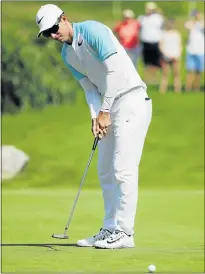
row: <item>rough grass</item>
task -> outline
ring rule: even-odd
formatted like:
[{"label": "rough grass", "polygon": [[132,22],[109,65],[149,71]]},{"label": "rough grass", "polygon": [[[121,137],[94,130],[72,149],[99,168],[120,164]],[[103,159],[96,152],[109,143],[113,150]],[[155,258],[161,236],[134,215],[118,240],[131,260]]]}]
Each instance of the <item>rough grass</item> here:
[{"label": "rough grass", "polygon": [[[87,162],[92,145],[93,139],[90,130],[90,118],[86,103],[84,101],[84,95],[79,91],[76,105],[51,106],[41,111],[32,111],[24,112],[14,116],[10,115],[3,116],[2,123],[2,144],[12,144],[27,153],[31,158],[27,168],[13,180],[4,182],[3,187],[7,188],[46,187],[77,186],[82,175]],[[178,95],[170,92],[165,96],[159,94],[148,90],[149,95],[153,98],[153,117],[149,132],[146,141],[140,169],[140,184],[144,187],[150,186],[164,188],[168,187],[179,188],[182,186],[193,188],[203,188],[204,162],[204,93],[186,93]],[[86,187],[96,187],[97,183],[96,165],[97,155],[95,155],[93,162],[89,171],[89,179],[86,183]]]}]

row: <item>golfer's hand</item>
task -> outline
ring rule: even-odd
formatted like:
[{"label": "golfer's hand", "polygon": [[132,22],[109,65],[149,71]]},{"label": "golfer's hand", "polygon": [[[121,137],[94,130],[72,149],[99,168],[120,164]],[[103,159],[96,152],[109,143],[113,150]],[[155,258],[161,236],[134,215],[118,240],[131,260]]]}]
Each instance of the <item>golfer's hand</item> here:
[{"label": "golfer's hand", "polygon": [[97,131],[100,139],[107,134],[108,127],[111,125],[110,113],[108,112],[106,112],[100,111],[98,116],[97,119]]},{"label": "golfer's hand", "polygon": [[97,126],[97,119],[92,119],[92,123],[91,130],[94,137],[97,137],[98,133]]}]

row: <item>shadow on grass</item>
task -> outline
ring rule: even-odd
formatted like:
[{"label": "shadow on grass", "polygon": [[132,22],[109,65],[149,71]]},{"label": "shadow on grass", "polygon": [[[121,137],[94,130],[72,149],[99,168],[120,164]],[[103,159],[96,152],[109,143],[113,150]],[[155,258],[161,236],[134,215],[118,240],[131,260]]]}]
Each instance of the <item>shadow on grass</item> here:
[{"label": "shadow on grass", "polygon": [[54,244],[50,244],[44,243],[46,244],[40,243],[41,244],[36,243],[36,244],[25,243],[19,244],[21,243],[17,243],[15,244],[1,244],[2,247],[42,247],[47,248],[57,251],[59,250],[54,247],[67,247],[65,246],[72,247],[80,247],[78,246],[77,245],[77,244],[72,243],[58,244],[60,243]]}]

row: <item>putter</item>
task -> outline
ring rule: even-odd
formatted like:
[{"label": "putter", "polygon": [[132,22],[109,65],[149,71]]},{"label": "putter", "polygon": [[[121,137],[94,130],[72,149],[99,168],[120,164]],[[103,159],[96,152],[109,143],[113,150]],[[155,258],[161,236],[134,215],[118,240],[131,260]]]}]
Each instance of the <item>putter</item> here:
[{"label": "putter", "polygon": [[52,236],[53,238],[62,239],[67,239],[69,238],[67,234],[68,229],[70,225],[73,215],[78,199],[84,182],[86,176],[92,159],[99,140],[99,136],[95,137],[91,153],[86,167],[85,171],[81,180],[80,186],[77,194],[73,204],[69,218],[63,234],[53,234]]}]

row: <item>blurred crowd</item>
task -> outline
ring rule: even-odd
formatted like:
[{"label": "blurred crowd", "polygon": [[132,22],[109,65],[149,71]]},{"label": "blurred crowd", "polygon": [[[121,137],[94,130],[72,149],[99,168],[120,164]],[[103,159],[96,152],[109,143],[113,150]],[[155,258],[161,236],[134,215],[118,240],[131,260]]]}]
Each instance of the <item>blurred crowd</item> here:
[{"label": "blurred crowd", "polygon": [[148,84],[154,84],[157,78],[156,75],[159,70],[161,74],[160,87],[160,93],[167,93],[170,71],[172,72],[173,78],[173,86],[175,92],[181,92],[182,88],[181,73],[181,65],[185,67],[186,76],[185,85],[185,91],[200,90],[200,80],[203,75],[204,69],[204,33],[205,35],[204,20],[202,14],[196,9],[192,10],[188,20],[183,24],[187,34],[185,65],[180,63],[183,50],[182,36],[175,23],[175,18],[166,18],[162,11],[155,2],[149,2],[145,4],[145,14],[137,17],[136,16],[133,10],[128,9],[123,11],[122,16],[122,20],[114,26],[113,30],[137,69],[139,57],[142,57],[144,68],[144,81]]}]

